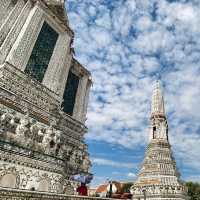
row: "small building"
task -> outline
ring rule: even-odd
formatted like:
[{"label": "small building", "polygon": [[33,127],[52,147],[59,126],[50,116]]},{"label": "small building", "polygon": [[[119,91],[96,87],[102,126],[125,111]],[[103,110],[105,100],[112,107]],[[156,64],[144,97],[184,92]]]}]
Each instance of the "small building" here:
[{"label": "small building", "polygon": [[88,191],[88,196],[93,197],[97,196],[96,195],[96,188],[89,188]]},{"label": "small building", "polygon": [[110,183],[106,183],[98,186],[96,190],[96,195],[100,197],[104,197],[108,196],[108,195],[110,191],[110,186],[112,189],[112,195],[115,194],[121,194],[121,191],[122,187],[121,183],[116,181],[112,181],[112,187]]},{"label": "small building", "polygon": [[96,195],[100,197],[106,197],[107,193],[107,184],[101,184],[103,185],[99,185],[96,190]]}]

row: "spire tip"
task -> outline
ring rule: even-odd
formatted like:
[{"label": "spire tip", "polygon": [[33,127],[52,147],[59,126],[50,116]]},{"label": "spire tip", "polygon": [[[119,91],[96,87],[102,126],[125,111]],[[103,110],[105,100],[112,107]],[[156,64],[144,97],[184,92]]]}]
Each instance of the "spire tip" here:
[{"label": "spire tip", "polygon": [[160,81],[158,80],[156,80],[155,83],[154,90],[153,88],[152,104],[151,116],[156,115],[161,115],[165,116],[164,100],[160,85]]}]

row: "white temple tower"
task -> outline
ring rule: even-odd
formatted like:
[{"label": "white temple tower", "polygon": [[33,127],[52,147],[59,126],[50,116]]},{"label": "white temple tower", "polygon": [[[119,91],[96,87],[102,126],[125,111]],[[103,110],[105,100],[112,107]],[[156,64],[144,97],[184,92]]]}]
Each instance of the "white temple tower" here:
[{"label": "white temple tower", "polygon": [[157,81],[153,92],[152,101],[151,115],[150,120],[150,132],[149,134],[150,138],[150,142],[147,148],[144,160],[137,179],[133,186],[131,187],[131,191],[133,195],[133,199],[136,200],[142,199],[159,200],[165,199],[170,200],[180,200],[187,199],[187,189],[184,185],[180,180],[180,175],[176,168],[176,164],[172,154],[171,147],[169,142],[168,131],[168,126],[167,119],[165,113],[164,100],[160,86]]},{"label": "white temple tower", "polygon": [[38,191],[54,193],[69,193],[73,192],[73,183],[69,178],[71,175],[78,174],[88,175],[91,164],[88,153],[87,146],[84,141],[84,136],[87,131],[85,124],[88,101],[91,83],[91,73],[79,63],[74,57],[73,42],[74,34],[69,25],[67,14],[65,7],[65,0],[1,0],[0,3],[0,188],[10,188],[24,190]]}]

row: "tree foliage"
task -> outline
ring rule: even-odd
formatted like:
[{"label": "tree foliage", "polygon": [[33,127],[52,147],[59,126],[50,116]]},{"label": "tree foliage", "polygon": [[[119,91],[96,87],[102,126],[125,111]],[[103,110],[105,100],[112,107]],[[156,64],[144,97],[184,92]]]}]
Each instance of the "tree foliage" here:
[{"label": "tree foliage", "polygon": [[200,184],[199,183],[187,182],[186,185],[188,188],[188,194],[191,200],[200,200]]},{"label": "tree foliage", "polygon": [[130,187],[134,184],[130,182],[131,183],[124,183],[122,187],[122,193],[129,193],[130,191]]}]

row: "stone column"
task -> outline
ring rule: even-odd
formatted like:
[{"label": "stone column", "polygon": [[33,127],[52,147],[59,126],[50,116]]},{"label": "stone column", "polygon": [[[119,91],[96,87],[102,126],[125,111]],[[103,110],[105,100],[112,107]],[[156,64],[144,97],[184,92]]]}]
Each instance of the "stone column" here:
[{"label": "stone column", "polygon": [[70,67],[70,64],[66,64],[67,62],[70,58],[69,51],[71,38],[70,37],[67,33],[63,33],[65,34],[60,34],[60,35],[57,42],[52,56],[46,72],[42,83],[50,89],[59,95],[60,89],[60,83],[64,83],[63,82],[65,78],[63,75],[67,77],[68,72]]},{"label": "stone column", "polygon": [[70,54],[69,53],[65,59],[65,62],[63,70],[58,81],[57,87],[57,91],[59,95],[60,100],[61,104],[63,100],[63,96],[65,89],[65,88],[67,81],[68,75],[71,65],[72,59],[72,55]]},{"label": "stone column", "polygon": [[[32,7],[32,5],[30,1],[29,0],[23,8],[18,17],[16,17],[16,20],[13,25],[9,32],[7,34],[3,42],[0,47],[0,64],[2,64],[6,58],[12,47],[18,36],[21,31],[24,24],[27,19],[29,14]],[[2,28],[1,31],[3,30]],[[1,32],[0,34],[2,34]]]},{"label": "stone column", "polygon": [[14,66],[22,70],[24,70],[31,54],[31,53],[40,31],[43,24],[43,12],[36,4],[34,8],[31,11],[19,35],[10,52],[6,60],[8,62]]},{"label": "stone column", "polygon": [[86,95],[85,96],[83,109],[82,116],[81,118],[83,123],[85,123],[86,119],[87,110],[89,101],[90,90],[92,83],[90,79],[88,79],[86,91]]},{"label": "stone column", "polygon": [[10,6],[11,0],[1,0],[0,13],[0,27],[2,25],[5,19],[8,15],[8,14],[12,8],[12,6]]},{"label": "stone column", "polygon": [[1,45],[5,38],[9,32],[9,31],[13,25],[17,18],[21,12],[25,4],[24,0],[20,0],[14,5],[12,6],[14,6],[12,10],[8,13],[7,12],[7,16],[5,16],[5,21],[3,23],[0,27],[0,45]]},{"label": "stone column", "polygon": [[76,99],[74,108],[73,117],[77,120],[82,122],[83,121],[82,116],[83,118],[84,106],[85,100],[87,87],[88,79],[88,77],[87,76],[83,76],[80,80],[80,81],[78,89],[76,96]]}]

